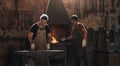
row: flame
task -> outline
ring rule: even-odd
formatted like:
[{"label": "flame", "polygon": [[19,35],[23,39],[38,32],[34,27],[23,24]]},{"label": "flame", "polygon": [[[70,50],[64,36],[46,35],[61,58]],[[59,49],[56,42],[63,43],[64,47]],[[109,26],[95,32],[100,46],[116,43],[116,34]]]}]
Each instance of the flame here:
[{"label": "flame", "polygon": [[53,43],[58,43],[57,39],[53,36],[51,42],[51,43],[55,44]]}]

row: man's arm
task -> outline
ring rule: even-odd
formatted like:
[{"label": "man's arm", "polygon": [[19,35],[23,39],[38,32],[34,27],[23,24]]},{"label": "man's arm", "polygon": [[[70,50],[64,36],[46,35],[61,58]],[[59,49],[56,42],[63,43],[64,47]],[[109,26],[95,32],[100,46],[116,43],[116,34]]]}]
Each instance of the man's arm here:
[{"label": "man's arm", "polygon": [[49,33],[47,34],[49,39],[47,44],[46,47],[48,49],[50,49],[50,45],[49,42],[50,42],[52,37],[51,33]]},{"label": "man's arm", "polygon": [[32,43],[33,35],[32,31],[31,33],[30,31],[28,34],[28,37],[30,44]]},{"label": "man's arm", "polygon": [[87,41],[87,32],[86,27],[82,24],[81,23],[77,25],[79,26],[77,27],[79,31],[79,32],[83,34],[82,45],[83,48],[86,47]]},{"label": "man's arm", "polygon": [[87,40],[87,31],[84,25],[83,26],[82,31],[83,35],[83,39]]},{"label": "man's arm", "polygon": [[73,39],[73,27],[71,25],[70,34],[70,35],[62,38],[61,41],[64,41]]},{"label": "man's arm", "polygon": [[50,28],[48,24],[45,26],[45,28],[47,33],[48,39],[51,39],[52,37]]},{"label": "man's arm", "polygon": [[82,46],[83,48],[87,46],[87,31],[84,25],[81,26],[83,26],[82,31],[83,35]]},{"label": "man's arm", "polygon": [[33,42],[33,33],[31,32],[29,32],[28,37],[31,47],[31,50],[34,50],[35,48],[35,44],[31,42]]},{"label": "man's arm", "polygon": [[51,33],[48,33],[48,38],[50,38],[51,40],[52,35],[51,37]]},{"label": "man's arm", "polygon": [[73,37],[72,33],[74,32],[72,30],[70,34],[68,37],[65,37],[65,40],[71,40]]}]

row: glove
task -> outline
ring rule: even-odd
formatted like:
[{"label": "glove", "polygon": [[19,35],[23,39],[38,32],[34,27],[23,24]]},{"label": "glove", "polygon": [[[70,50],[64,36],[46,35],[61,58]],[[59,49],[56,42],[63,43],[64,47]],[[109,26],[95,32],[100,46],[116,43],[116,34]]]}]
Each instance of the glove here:
[{"label": "glove", "polygon": [[47,50],[51,49],[50,48],[50,46],[49,42],[46,46]]},{"label": "glove", "polygon": [[64,36],[61,40],[61,41],[65,41],[66,40]]},{"label": "glove", "polygon": [[33,43],[31,43],[31,50],[34,50],[35,48],[35,44]]},{"label": "glove", "polygon": [[82,46],[83,48],[86,47],[86,40],[84,38],[82,41]]}]

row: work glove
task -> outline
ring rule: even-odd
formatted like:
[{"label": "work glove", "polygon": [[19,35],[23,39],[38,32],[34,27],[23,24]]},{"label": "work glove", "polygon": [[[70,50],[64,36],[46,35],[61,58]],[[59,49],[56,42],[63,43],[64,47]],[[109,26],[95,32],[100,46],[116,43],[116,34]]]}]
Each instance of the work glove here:
[{"label": "work glove", "polygon": [[86,39],[83,39],[82,42],[82,47],[85,48],[86,46]]},{"label": "work glove", "polygon": [[31,50],[35,50],[35,44],[33,43],[31,43]]},{"label": "work glove", "polygon": [[64,36],[63,38],[59,39],[62,41],[65,41],[66,40]]},{"label": "work glove", "polygon": [[46,46],[47,50],[51,49],[50,48],[50,44],[48,42]]}]

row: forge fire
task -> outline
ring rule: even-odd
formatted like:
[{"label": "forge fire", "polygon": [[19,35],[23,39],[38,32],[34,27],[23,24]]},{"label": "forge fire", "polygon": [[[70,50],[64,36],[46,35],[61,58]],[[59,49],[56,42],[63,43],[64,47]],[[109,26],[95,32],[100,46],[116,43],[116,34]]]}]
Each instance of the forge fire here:
[{"label": "forge fire", "polygon": [[51,41],[49,42],[53,44],[60,42],[53,36]]},{"label": "forge fire", "polygon": [[55,44],[60,42],[60,39],[64,37],[69,35],[70,31],[70,26],[66,25],[51,25],[50,27],[52,35],[52,40],[51,38],[50,43]]}]

